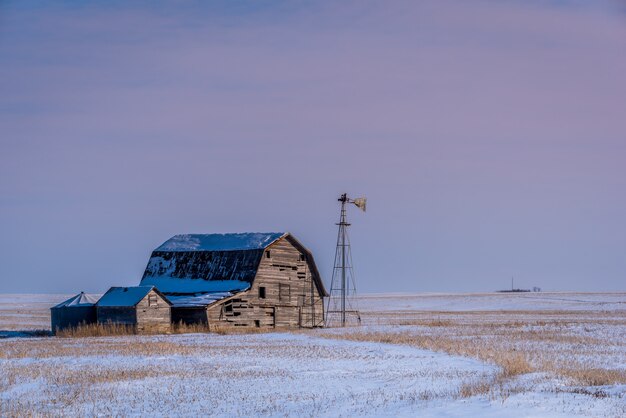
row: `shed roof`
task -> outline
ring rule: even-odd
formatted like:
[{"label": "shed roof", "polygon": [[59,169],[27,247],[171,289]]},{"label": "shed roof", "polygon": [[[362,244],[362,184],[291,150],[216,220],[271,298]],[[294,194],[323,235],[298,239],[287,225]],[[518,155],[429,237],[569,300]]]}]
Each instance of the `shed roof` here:
[{"label": "shed roof", "polygon": [[96,304],[97,298],[90,295],[85,294],[84,292],[80,292],[80,293],[64,301],[59,304],[54,306],[53,308],[66,308],[81,307],[92,306]]},{"label": "shed roof", "polygon": [[132,307],[137,305],[149,292],[153,290],[159,294],[167,303],[171,305],[170,301],[157,289],[153,286],[135,286],[131,287],[111,287],[100,299],[97,303],[97,306],[104,307]]},{"label": "shed roof", "polygon": [[188,295],[169,295],[168,297],[172,303],[172,306],[177,307],[191,308],[192,307],[205,307],[217,301],[233,296],[236,292],[213,292],[209,293],[203,293]]},{"label": "shed roof", "polygon": [[231,251],[263,249],[286,234],[282,232],[271,232],[269,233],[237,233],[215,234],[192,234],[176,235],[168,240],[155,250],[160,252],[187,251]]}]

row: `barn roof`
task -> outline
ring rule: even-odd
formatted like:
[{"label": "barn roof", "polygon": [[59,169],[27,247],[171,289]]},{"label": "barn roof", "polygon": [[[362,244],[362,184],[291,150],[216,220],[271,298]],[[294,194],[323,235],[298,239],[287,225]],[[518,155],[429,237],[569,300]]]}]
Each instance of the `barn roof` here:
[{"label": "barn roof", "polygon": [[64,301],[59,304],[54,306],[53,308],[67,308],[93,306],[97,302],[97,298],[86,294],[84,292],[80,292],[80,293]]},{"label": "barn roof", "polygon": [[265,249],[277,241],[284,238],[288,240],[307,256],[316,283],[321,296],[328,296],[325,289],[311,253],[289,233],[283,232],[266,233],[198,234],[176,235],[154,250],[149,261],[141,281],[141,286],[154,286],[167,295],[175,306],[204,306],[224,298],[249,289],[252,285]]},{"label": "barn roof", "polygon": [[131,287],[111,287],[100,299],[97,303],[97,306],[104,307],[132,307],[137,305],[149,292],[153,290],[159,294],[169,304],[171,304],[167,298],[157,289],[153,286],[135,286]]},{"label": "barn roof", "polygon": [[253,250],[264,249],[272,243],[285,235],[285,233],[279,232],[272,232],[268,233],[238,233],[216,234],[192,234],[176,235],[168,240],[155,250],[164,252],[179,251],[226,251]]}]

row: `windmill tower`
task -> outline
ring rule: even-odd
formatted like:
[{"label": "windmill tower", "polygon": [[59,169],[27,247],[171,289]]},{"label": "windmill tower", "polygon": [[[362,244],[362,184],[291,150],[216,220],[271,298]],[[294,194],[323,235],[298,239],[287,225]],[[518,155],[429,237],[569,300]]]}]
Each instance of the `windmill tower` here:
[{"label": "windmill tower", "polygon": [[341,204],[339,227],[336,249],[335,258],[329,297],[326,312],[326,326],[334,326],[359,325],[361,321],[356,299],[356,286],[353,268],[350,242],[348,234],[348,228],[350,225],[347,221],[346,208],[347,204],[353,204],[364,212],[366,211],[366,198],[350,199],[344,192],[338,200]]}]

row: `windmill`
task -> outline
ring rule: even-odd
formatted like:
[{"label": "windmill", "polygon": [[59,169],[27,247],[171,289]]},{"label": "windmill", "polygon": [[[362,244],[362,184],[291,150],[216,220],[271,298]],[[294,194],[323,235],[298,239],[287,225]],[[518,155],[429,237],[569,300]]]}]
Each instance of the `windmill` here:
[{"label": "windmill", "polygon": [[337,224],[339,227],[331,285],[329,298],[326,311],[326,326],[344,326],[353,324],[357,325],[361,323],[361,319],[356,300],[356,286],[353,268],[350,242],[347,229],[350,225],[347,221],[347,204],[353,204],[364,212],[366,211],[366,198],[364,197],[353,199],[349,198],[345,192],[338,200],[341,204],[340,220]]}]

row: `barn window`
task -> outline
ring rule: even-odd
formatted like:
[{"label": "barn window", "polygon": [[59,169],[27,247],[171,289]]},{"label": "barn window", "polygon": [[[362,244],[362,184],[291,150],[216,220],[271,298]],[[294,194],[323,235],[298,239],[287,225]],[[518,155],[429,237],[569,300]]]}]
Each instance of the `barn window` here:
[{"label": "barn window", "polygon": [[284,284],[279,284],[279,300],[282,301],[290,301],[290,285]]},{"label": "barn window", "polygon": [[260,326],[260,320],[254,320],[255,325],[258,329]]},{"label": "barn window", "polygon": [[148,297],[148,306],[157,306],[158,304],[158,300],[157,295],[151,294]]},{"label": "barn window", "polygon": [[227,312],[233,312],[233,309],[232,302],[228,302],[224,304],[224,311]]},{"label": "barn window", "polygon": [[266,297],[266,288],[264,287],[259,287],[259,298],[261,299],[265,299]]},{"label": "barn window", "polygon": [[299,260],[301,261],[305,261],[305,255],[303,254],[299,254]]},{"label": "barn window", "polygon": [[266,251],[265,252],[266,258],[270,259],[269,258],[271,257],[270,251],[268,250]]}]

